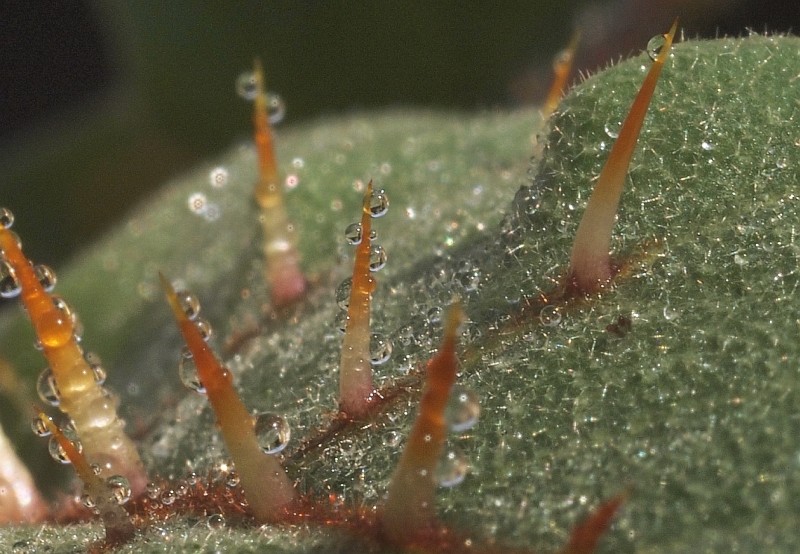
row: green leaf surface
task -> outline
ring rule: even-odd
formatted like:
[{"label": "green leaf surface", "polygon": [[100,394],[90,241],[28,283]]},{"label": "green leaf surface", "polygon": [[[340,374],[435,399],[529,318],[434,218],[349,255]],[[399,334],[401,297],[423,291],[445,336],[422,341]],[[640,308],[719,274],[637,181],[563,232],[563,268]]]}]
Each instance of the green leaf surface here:
[{"label": "green leaf surface", "polygon": [[[373,326],[395,345],[390,361],[376,369],[379,382],[388,386],[421,367],[439,343],[441,311],[455,294],[462,297],[470,320],[464,329],[460,382],[480,396],[482,412],[478,426],[448,441],[466,455],[472,470],[461,485],[439,491],[439,512],[444,522],[476,541],[553,550],[564,544],[571,528],[599,503],[630,486],[631,496],[602,545],[602,552],[792,551],[797,538],[800,444],[796,281],[797,169],[800,162],[798,39],[757,37],[677,44],[657,87],[622,201],[612,249],[628,268],[603,296],[546,309],[539,317],[516,317],[525,299],[550,294],[565,271],[572,238],[595,178],[650,62],[644,54],[578,84],[554,118],[541,164],[526,178],[538,118],[534,111],[476,115],[399,112],[332,120],[278,133],[281,166],[300,183],[288,193],[289,209],[299,226],[305,267],[314,277],[315,289],[294,318],[270,321],[227,360],[249,407],[283,414],[293,427],[285,465],[302,490],[322,499],[333,492],[352,504],[379,505],[416,410],[417,386],[366,428],[346,432],[309,453],[297,453],[300,442],[326,424],[336,405],[339,344],[335,288],[348,272],[351,253],[341,233],[358,216],[361,186],[371,177],[391,195],[391,211],[374,226],[390,257],[374,297]],[[159,269],[196,291],[220,341],[263,319],[268,296],[261,282],[259,227],[249,192],[255,172],[253,151],[247,146],[234,149],[217,163],[229,170],[229,182],[219,190],[208,183],[212,164],[172,184],[66,272],[58,288],[83,317],[87,347],[101,352],[152,475],[175,477],[212,468],[226,456],[204,398],[183,392],[175,376],[181,344],[155,281]],[[122,551],[349,551],[354,537],[316,527],[209,528],[206,522],[181,518],[145,533]],[[0,543],[34,551],[48,543],[71,553],[102,533],[97,525],[0,530]],[[29,333],[16,321],[5,321],[0,346],[18,368],[39,370]],[[189,210],[188,197],[198,191],[219,208],[219,218],[211,222]],[[608,331],[622,316],[632,322],[628,333]]]}]

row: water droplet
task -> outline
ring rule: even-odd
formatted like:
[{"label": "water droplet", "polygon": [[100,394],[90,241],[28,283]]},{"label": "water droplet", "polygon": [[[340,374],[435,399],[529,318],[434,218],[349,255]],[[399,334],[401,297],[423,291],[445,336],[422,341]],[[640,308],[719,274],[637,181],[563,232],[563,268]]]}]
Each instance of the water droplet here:
[{"label": "water droplet", "polygon": [[352,278],[348,277],[341,282],[337,287],[335,293],[335,299],[340,309],[347,310],[349,306],[349,302],[352,288]]},{"label": "water droplet", "polygon": [[155,482],[148,482],[146,485],[146,493],[149,498],[154,500],[158,497],[161,491],[160,485]]},{"label": "water droplet", "polygon": [[186,480],[187,484],[191,486],[193,486],[197,485],[200,480],[199,476],[196,472],[192,471],[187,475]]},{"label": "water droplet", "polygon": [[236,79],[235,86],[237,94],[242,98],[249,101],[253,101],[258,94],[258,88],[255,73],[248,71],[240,74]]},{"label": "water droplet", "polygon": [[395,448],[402,442],[403,437],[401,433],[397,431],[390,431],[384,436],[383,441],[384,446]]},{"label": "water droplet", "polygon": [[674,320],[678,318],[680,314],[679,310],[674,309],[668,305],[663,308],[663,315],[666,320],[670,321]]},{"label": "water droplet", "polygon": [[43,264],[39,264],[34,267],[35,274],[38,280],[46,292],[52,292],[56,284],[57,279],[54,270],[48,266]]},{"label": "water droplet", "polygon": [[264,452],[268,454],[276,454],[280,452],[285,448],[289,441],[291,436],[291,429],[287,421],[281,416],[277,414],[268,412],[257,415],[255,422],[255,432],[259,445]]},{"label": "water droplet", "polygon": [[205,194],[201,192],[196,192],[189,195],[187,202],[188,207],[191,212],[197,215],[203,215],[205,211],[208,204],[207,198]]},{"label": "water droplet", "polygon": [[376,244],[371,246],[370,254],[369,267],[370,271],[375,272],[381,270],[385,265],[387,261],[387,255],[383,247]]},{"label": "water droplet", "polygon": [[471,429],[478,421],[480,413],[480,402],[477,394],[472,390],[461,385],[455,385],[452,390],[446,408],[445,419],[451,431],[458,433]]},{"label": "water droplet", "polygon": [[361,243],[362,237],[362,228],[360,223],[354,222],[347,226],[345,230],[345,237],[349,245],[357,245]]},{"label": "water droplet", "polygon": [[91,495],[87,493],[83,493],[80,498],[81,503],[88,509],[93,510],[96,508],[96,504],[94,500]]},{"label": "water droplet", "polygon": [[205,211],[202,215],[205,220],[209,222],[213,222],[218,220],[221,215],[221,209],[219,205],[215,203],[209,203],[206,207]]},{"label": "water droplet", "polygon": [[175,293],[181,308],[190,320],[194,320],[199,314],[201,307],[199,300],[195,294],[187,290],[180,290]]},{"label": "water droplet", "polygon": [[267,95],[267,108],[269,121],[271,125],[277,125],[283,120],[286,114],[286,105],[281,96],[276,93],[268,92]]},{"label": "water droplet", "polygon": [[99,476],[102,471],[102,469],[100,465],[96,463],[92,463],[91,465],[90,463],[90,468],[93,474],[97,476]]},{"label": "water droplet", "polygon": [[779,169],[786,169],[789,165],[788,159],[784,157],[777,160],[775,166]]},{"label": "water droplet", "polygon": [[4,207],[0,207],[0,227],[7,229],[12,227],[14,220],[14,215],[9,209]]},{"label": "water droplet", "polygon": [[701,148],[705,151],[711,151],[715,149],[715,145],[712,142],[704,140],[701,144]]},{"label": "water droplet", "polygon": [[387,195],[383,189],[376,191],[374,191],[370,200],[370,204],[369,208],[372,217],[375,218],[384,216],[388,210],[389,204],[389,200]]},{"label": "water droplet", "polygon": [[42,401],[52,406],[58,406],[60,403],[60,395],[52,371],[50,367],[46,367],[39,375],[37,379],[36,389],[39,396]]},{"label": "water droplet", "polygon": [[296,188],[300,183],[300,179],[298,175],[293,173],[287,175],[284,182],[286,189],[291,190]]},{"label": "water droplet", "polygon": [[43,417],[47,417],[45,416],[37,415],[32,418],[31,425],[32,430],[37,436],[42,437],[49,436],[51,433],[44,421]]},{"label": "water droplet", "polygon": [[205,394],[206,390],[200,380],[192,353],[186,346],[182,350],[178,370],[180,379],[186,387],[200,394]]},{"label": "water droplet", "polygon": [[618,138],[619,134],[620,125],[618,121],[609,121],[604,125],[604,130],[607,136],[613,139]]},{"label": "water droplet", "polygon": [[230,470],[225,479],[226,486],[230,488],[234,488],[238,486],[240,482],[240,478],[238,474],[235,470]]},{"label": "water droplet", "polygon": [[339,311],[335,317],[334,326],[339,332],[343,334],[346,332],[346,328],[349,317],[346,311]]},{"label": "water droplet", "polygon": [[13,298],[19,295],[21,291],[21,285],[11,264],[6,261],[0,261],[0,297],[5,298]]},{"label": "water droplet", "polygon": [[652,61],[656,61],[662,49],[666,42],[666,38],[663,34],[661,35],[657,35],[651,38],[648,42],[646,48],[648,55]]},{"label": "water droplet", "polygon": [[481,271],[478,265],[468,261],[463,263],[455,273],[454,278],[455,282],[461,285],[466,292],[473,292],[477,290],[479,286],[481,278]]},{"label": "water droplet", "polygon": [[426,317],[429,325],[433,326],[441,323],[443,315],[443,310],[440,306],[436,306],[428,310]]},{"label": "water droplet", "polygon": [[552,305],[547,305],[540,310],[539,318],[543,326],[554,327],[559,325],[562,319],[559,309]]},{"label": "water droplet", "polygon": [[440,487],[450,488],[458,485],[464,481],[469,468],[467,457],[460,449],[452,446],[445,454],[438,464],[436,474],[436,480]]},{"label": "water droplet", "polygon": [[105,480],[111,490],[114,501],[121,505],[126,503],[130,500],[132,492],[128,479],[120,475],[114,475]]},{"label": "water droplet", "polygon": [[219,529],[224,527],[226,522],[224,516],[220,514],[212,514],[207,517],[206,523],[209,529],[214,530]]},{"label": "water droplet", "polygon": [[213,329],[211,325],[207,320],[201,318],[197,318],[194,322],[204,341],[208,342],[213,335]]},{"label": "water droplet", "polygon": [[378,333],[372,333],[370,340],[370,363],[373,365],[381,365],[387,362],[391,355],[393,347],[391,341],[383,335]]},{"label": "water droplet", "polygon": [[225,167],[219,166],[212,169],[209,173],[209,181],[211,186],[215,188],[222,188],[226,186],[228,182],[229,178],[229,172]]},{"label": "water droplet", "polygon": [[167,489],[162,492],[160,496],[160,500],[162,504],[168,506],[174,503],[177,495],[176,495],[175,491],[171,489]]},{"label": "water droplet", "polygon": [[93,373],[94,378],[95,382],[99,385],[103,385],[105,383],[107,376],[106,372],[102,365],[98,364],[91,364],[90,367]]},{"label": "water droplet", "polygon": [[[70,462],[68,456],[55,437],[51,437],[48,446],[49,453],[53,459],[63,464],[69,464]],[[64,427],[62,430],[62,434],[71,442],[78,452],[82,452],[82,445],[78,439],[77,435],[73,429],[69,427]]]}]

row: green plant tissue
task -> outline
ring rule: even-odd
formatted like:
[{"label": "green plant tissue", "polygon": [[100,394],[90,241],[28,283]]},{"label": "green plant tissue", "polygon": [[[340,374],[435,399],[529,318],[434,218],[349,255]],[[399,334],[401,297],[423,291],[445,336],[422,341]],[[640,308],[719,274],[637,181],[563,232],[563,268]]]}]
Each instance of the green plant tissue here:
[{"label": "green plant tissue", "polygon": [[[299,229],[304,265],[314,284],[308,301],[289,319],[266,317],[259,225],[250,192],[255,176],[254,151],[245,144],[166,188],[61,274],[57,289],[82,316],[85,346],[101,354],[131,429],[135,430],[150,474],[180,479],[190,470],[205,472],[227,456],[204,398],[184,390],[176,376],[181,342],[156,281],[158,270],[194,290],[215,330],[215,347],[261,321],[262,331],[225,358],[250,409],[281,413],[293,427],[284,465],[303,491],[323,499],[333,492],[348,502],[380,506],[417,407],[418,385],[366,428],[348,431],[301,457],[297,445],[326,423],[335,409],[340,339],[335,289],[350,271],[353,251],[344,241],[343,229],[359,217],[361,190],[370,178],[390,196],[390,210],[373,225],[389,258],[373,298],[373,332],[383,334],[394,346],[389,361],[375,368],[377,382],[384,387],[421,368],[439,344],[442,313],[455,295],[463,299],[469,320],[462,334],[460,384],[477,393],[482,409],[477,426],[447,441],[469,463],[463,483],[439,490],[437,510],[444,522],[481,545],[493,542],[551,552],[565,543],[572,528],[602,501],[628,489],[629,498],[601,543],[600,552],[791,552],[797,547],[800,512],[800,412],[797,277],[798,178],[800,163],[800,40],[794,37],[753,37],[677,44],[658,83],[631,167],[612,244],[614,255],[626,268],[609,291],[581,302],[551,307],[535,317],[516,317],[526,300],[551,293],[566,270],[572,240],[592,187],[651,60],[644,53],[575,85],[538,138],[545,151],[531,161],[542,124],[536,111],[466,115],[402,111],[346,117],[277,131],[278,158],[293,187],[287,190],[288,208]],[[180,517],[144,532],[119,552],[264,552],[347,551],[369,547],[346,533],[312,526],[210,527],[203,520]],[[103,534],[99,523],[64,526],[8,527],[0,530],[4,552],[79,552]],[[7,317],[0,328],[0,352],[32,380],[43,365],[21,317]],[[38,439],[8,428],[37,472],[48,473],[53,463],[33,445]],[[228,180],[214,187],[208,174],[224,167]],[[628,332],[615,332],[614,323],[630,321]]]}]

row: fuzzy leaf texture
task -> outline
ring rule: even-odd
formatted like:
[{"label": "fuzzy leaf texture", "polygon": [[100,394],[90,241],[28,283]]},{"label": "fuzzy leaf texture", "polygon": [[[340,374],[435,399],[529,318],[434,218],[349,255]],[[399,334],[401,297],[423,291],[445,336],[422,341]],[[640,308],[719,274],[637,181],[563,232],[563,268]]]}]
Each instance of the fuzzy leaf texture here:
[{"label": "fuzzy leaf texture", "polygon": [[[601,543],[600,552],[791,552],[796,546],[800,488],[800,395],[796,360],[800,359],[796,228],[800,222],[796,188],[800,171],[800,42],[797,38],[755,37],[678,44],[661,77],[633,160],[611,247],[626,268],[609,292],[533,318],[515,317],[525,299],[550,292],[567,269],[571,242],[592,186],[650,61],[643,54],[588,79],[573,89],[548,127],[543,158],[528,164],[540,120],[534,111],[472,115],[400,112],[337,119],[279,131],[276,140],[281,168],[300,182],[288,195],[288,208],[299,228],[304,265],[317,282],[309,299],[292,320],[268,320],[260,334],[227,358],[248,408],[283,413],[293,428],[285,465],[302,490],[323,498],[332,492],[355,504],[379,506],[416,410],[418,386],[365,429],[347,432],[296,462],[292,454],[335,410],[340,339],[334,290],[349,270],[352,253],[341,233],[359,215],[360,197],[353,182],[372,179],[391,196],[391,209],[374,227],[390,258],[374,292],[373,327],[395,345],[389,362],[376,368],[377,382],[388,385],[424,363],[436,349],[441,333],[438,317],[455,293],[462,297],[469,320],[462,334],[460,383],[477,392],[482,410],[477,426],[448,440],[466,454],[471,470],[462,484],[438,492],[438,513],[448,525],[477,540],[555,551],[591,508],[630,486],[630,498]],[[199,297],[217,332],[216,346],[259,320],[268,296],[262,284],[259,226],[250,193],[257,167],[248,144],[169,186],[61,275],[58,290],[82,315],[87,348],[100,352],[151,475],[183,477],[189,470],[207,471],[226,456],[205,398],[183,391],[176,375],[181,342],[157,286],[157,270],[183,280]],[[179,518],[143,534],[119,552],[212,551],[260,552],[348,551],[360,543],[347,533],[313,526],[210,527],[197,519]],[[98,522],[74,526],[10,527],[0,530],[3,551],[76,551],[103,534]],[[32,378],[43,364],[31,347],[32,333],[16,318],[6,318],[2,326],[1,352]],[[52,473],[52,463],[34,438],[21,431],[16,438],[31,465]],[[198,191],[219,208],[218,220],[209,221],[188,210],[188,197]],[[212,188],[207,173],[218,164],[230,173],[225,187]],[[613,332],[621,316],[631,322],[628,333]]]}]

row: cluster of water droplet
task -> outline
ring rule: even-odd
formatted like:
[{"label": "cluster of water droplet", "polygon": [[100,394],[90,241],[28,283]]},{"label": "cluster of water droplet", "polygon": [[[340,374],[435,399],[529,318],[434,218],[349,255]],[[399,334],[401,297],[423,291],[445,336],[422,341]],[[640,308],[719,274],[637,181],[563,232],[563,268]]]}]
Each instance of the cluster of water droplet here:
[{"label": "cluster of water droplet", "polygon": [[[255,73],[247,71],[240,74],[236,80],[236,92],[242,98],[249,101],[255,101],[259,93],[257,80]],[[277,125],[283,120],[286,114],[286,104],[280,95],[272,92],[267,92],[266,97],[269,122],[272,125]]]},{"label": "cluster of water droplet", "polygon": [[[192,321],[198,329],[203,339],[207,342],[213,335],[213,329],[208,321],[199,317],[201,306],[200,302],[196,295],[190,291],[186,290],[176,291],[176,296],[181,307],[188,319]],[[180,380],[186,387],[195,392],[201,394],[205,394],[206,390],[199,378],[196,364],[192,353],[188,347],[184,346],[181,352],[178,367],[178,372]]]},{"label": "cluster of water droplet", "polygon": [[[445,420],[451,433],[463,438],[467,432],[477,424],[480,414],[480,404],[478,396],[473,390],[465,386],[456,384],[452,389],[445,412]],[[469,464],[467,456],[459,446],[450,444],[446,449],[444,454],[437,467],[435,478],[439,485],[446,488],[455,486],[463,482],[469,470]]]}]

